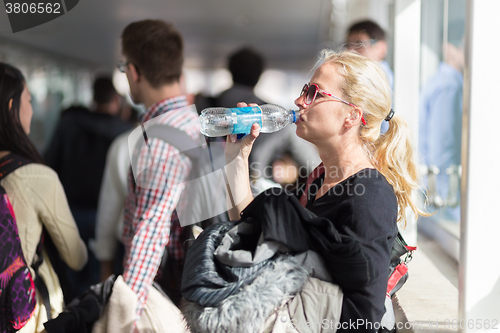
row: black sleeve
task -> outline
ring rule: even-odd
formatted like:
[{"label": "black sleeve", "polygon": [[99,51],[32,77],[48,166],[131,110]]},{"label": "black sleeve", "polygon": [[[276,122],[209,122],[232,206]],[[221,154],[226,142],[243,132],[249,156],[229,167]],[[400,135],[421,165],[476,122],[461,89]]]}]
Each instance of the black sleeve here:
[{"label": "black sleeve", "polygon": [[[379,279],[387,279],[392,244],[397,232],[397,202],[391,187],[386,184],[380,184],[376,181],[360,179],[353,184],[359,191],[352,191],[353,195],[346,198],[339,206],[337,220],[333,222],[341,236],[343,243],[332,245],[331,264],[336,269],[332,269],[338,284],[345,289],[359,289]],[[344,272],[334,272],[337,268]]]}]

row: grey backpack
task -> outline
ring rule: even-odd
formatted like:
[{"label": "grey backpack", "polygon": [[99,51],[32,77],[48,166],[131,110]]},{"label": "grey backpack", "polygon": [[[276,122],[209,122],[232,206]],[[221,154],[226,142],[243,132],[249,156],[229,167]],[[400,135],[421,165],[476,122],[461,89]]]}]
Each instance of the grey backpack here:
[{"label": "grey backpack", "polygon": [[[191,160],[192,166],[186,182],[182,184],[184,188],[176,208],[180,223],[183,227],[197,223],[206,225],[207,220],[211,224],[216,222],[227,221],[227,205],[226,201],[227,191],[224,173],[225,160],[223,143],[206,141],[201,134],[196,142],[187,133],[175,127],[168,125],[157,123],[150,124],[146,123],[132,132],[129,138],[129,149],[134,146],[131,161],[134,178],[138,186],[154,189],[159,188],[164,184],[151,183],[141,177],[145,172],[147,168],[153,168],[161,161],[157,161],[149,146],[149,140],[156,137],[176,148]],[[149,154],[147,167],[140,171],[137,167],[137,153],[146,144]]]}]

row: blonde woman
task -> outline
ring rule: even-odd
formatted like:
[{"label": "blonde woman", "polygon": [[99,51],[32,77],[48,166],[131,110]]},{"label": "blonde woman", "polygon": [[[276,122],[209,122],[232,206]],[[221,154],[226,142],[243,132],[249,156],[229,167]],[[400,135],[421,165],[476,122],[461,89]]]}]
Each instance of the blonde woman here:
[{"label": "blonde woman", "polygon": [[[295,101],[301,115],[296,131],[298,136],[314,144],[318,149],[322,163],[311,175],[308,184],[301,184],[295,193],[305,207],[317,216],[328,219],[330,224],[341,236],[343,241],[354,242],[359,260],[342,262],[340,249],[350,252],[355,250],[335,246],[329,256],[321,256],[332,278],[331,282],[341,288],[343,296],[337,333],[354,329],[375,332],[384,313],[384,302],[388,279],[388,269],[392,245],[398,230],[397,223],[405,224],[405,214],[408,207],[416,214],[423,214],[411,197],[411,192],[418,187],[416,167],[413,160],[414,153],[410,141],[410,135],[405,121],[391,110],[391,93],[383,71],[377,63],[354,53],[323,51],[324,61],[316,70],[310,82],[306,83],[300,95]],[[238,141],[229,136],[225,154],[229,160],[238,155],[229,166],[228,176],[236,201],[240,203],[230,211],[231,220],[239,220],[241,211],[253,201],[248,182],[248,156],[259,133],[258,125],[254,124],[250,134]],[[380,130],[382,121],[388,121],[388,131],[381,136]],[[305,308],[309,306],[325,308],[325,304],[304,304]],[[239,102],[238,107],[247,106]]]}]

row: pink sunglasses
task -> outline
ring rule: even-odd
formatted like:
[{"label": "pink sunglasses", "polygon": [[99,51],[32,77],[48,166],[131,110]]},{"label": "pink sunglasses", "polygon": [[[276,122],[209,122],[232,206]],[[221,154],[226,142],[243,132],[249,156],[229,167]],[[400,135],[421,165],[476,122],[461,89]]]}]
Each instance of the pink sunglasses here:
[{"label": "pink sunglasses", "polygon": [[[306,83],[303,88],[300,95],[301,96],[305,94],[305,101],[304,101],[306,105],[310,105],[315,99],[317,95],[318,92],[325,95],[329,96],[343,103],[353,107],[357,106],[344,100],[325,91],[321,89],[315,84],[310,84]],[[366,122],[363,115],[361,119],[364,125],[366,125]]]}]

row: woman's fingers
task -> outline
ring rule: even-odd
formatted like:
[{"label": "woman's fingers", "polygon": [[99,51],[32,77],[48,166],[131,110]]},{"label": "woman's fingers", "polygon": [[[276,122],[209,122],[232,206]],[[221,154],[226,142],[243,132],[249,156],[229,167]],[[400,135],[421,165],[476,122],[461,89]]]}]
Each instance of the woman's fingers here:
[{"label": "woman's fingers", "polygon": [[[259,135],[260,131],[260,125],[256,123],[252,125],[251,130],[249,134],[244,136],[240,141],[245,146],[251,146],[255,140]],[[233,134],[229,134],[227,138],[226,142],[229,142],[234,143],[238,141],[237,139],[237,135]],[[237,107],[258,106],[256,103],[252,103],[248,104],[244,102],[239,102],[238,104],[237,102]]]},{"label": "woman's fingers", "polygon": [[249,144],[253,144],[253,143],[260,133],[260,127],[258,123],[256,123],[252,125],[250,133],[244,137],[244,140],[248,140]]}]

